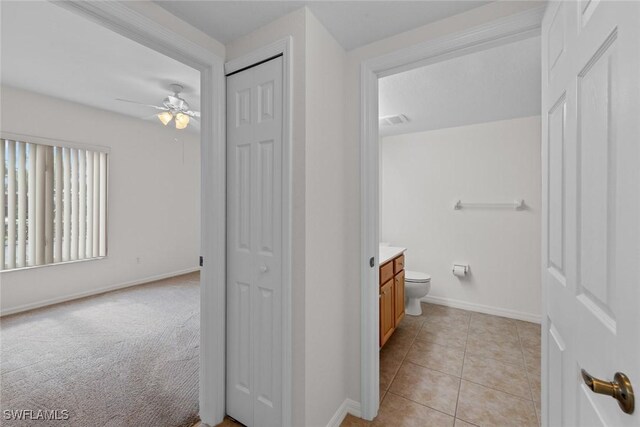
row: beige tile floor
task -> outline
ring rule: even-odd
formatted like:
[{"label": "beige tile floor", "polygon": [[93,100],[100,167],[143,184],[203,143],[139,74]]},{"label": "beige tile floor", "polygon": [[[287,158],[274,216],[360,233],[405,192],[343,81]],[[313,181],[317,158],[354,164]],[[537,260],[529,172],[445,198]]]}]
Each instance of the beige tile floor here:
[{"label": "beige tile floor", "polygon": [[481,426],[539,426],[540,390],[540,325],[521,321],[423,303],[423,315],[419,317],[405,316],[399,327],[380,353],[380,389],[381,403],[378,417],[371,423],[349,415],[341,426],[453,426],[458,427]]}]

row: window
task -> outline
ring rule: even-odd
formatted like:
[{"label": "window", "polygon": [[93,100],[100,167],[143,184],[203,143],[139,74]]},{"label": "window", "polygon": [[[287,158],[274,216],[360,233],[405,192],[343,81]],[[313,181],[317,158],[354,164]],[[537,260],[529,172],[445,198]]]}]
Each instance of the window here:
[{"label": "window", "polygon": [[108,154],[104,151],[75,148],[45,143],[35,143],[2,138],[0,142],[0,174],[2,185],[2,197],[0,201],[0,210],[4,218],[0,225],[0,270],[4,270],[101,257],[106,256],[107,246],[106,221],[107,209]]}]

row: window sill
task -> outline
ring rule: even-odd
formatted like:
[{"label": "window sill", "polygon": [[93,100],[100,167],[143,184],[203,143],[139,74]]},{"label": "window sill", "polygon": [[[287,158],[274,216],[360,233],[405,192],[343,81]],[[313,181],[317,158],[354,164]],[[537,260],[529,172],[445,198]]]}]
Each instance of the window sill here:
[{"label": "window sill", "polygon": [[104,257],[99,257],[83,259],[79,260],[68,261],[46,264],[34,266],[30,266],[11,269],[4,270],[0,270],[0,275],[8,274],[16,272],[23,272],[28,270],[46,268],[82,263],[105,260],[109,256],[102,256]]}]

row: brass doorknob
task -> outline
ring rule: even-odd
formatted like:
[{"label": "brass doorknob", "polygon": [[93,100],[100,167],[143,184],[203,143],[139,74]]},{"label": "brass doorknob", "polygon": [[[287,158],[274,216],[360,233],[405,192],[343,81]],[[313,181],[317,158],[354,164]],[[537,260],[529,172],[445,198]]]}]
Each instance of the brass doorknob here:
[{"label": "brass doorknob", "polygon": [[633,389],[630,380],[625,374],[618,372],[614,375],[614,380],[611,382],[605,381],[595,378],[582,369],[581,371],[582,377],[585,383],[594,393],[606,395],[610,396],[617,400],[621,409],[626,413],[630,414],[634,412],[635,401]]}]

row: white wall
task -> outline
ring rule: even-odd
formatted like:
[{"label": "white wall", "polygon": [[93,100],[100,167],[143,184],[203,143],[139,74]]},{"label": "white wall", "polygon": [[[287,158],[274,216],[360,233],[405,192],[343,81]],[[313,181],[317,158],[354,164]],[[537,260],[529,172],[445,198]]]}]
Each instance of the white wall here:
[{"label": "white wall", "polygon": [[404,48],[429,41],[473,27],[535,7],[540,7],[539,3],[511,1],[496,1],[461,14],[408,31],[348,52],[344,83],[345,129],[342,156],[346,165],[343,187],[349,196],[343,209],[347,213],[346,220],[348,225],[345,239],[348,243],[347,250],[347,280],[348,284],[346,300],[349,308],[348,317],[344,325],[350,338],[346,349],[347,365],[347,396],[355,401],[360,402],[360,258],[361,225],[360,216],[360,155],[359,148],[360,126],[360,67],[362,62]]},{"label": "white wall", "polygon": [[[382,182],[381,239],[406,248],[406,268],[431,274],[432,289],[427,298],[436,302],[539,322],[541,297],[540,256],[541,219],[540,214],[541,181],[540,156],[540,116],[535,116],[445,129],[386,137],[381,144]],[[472,202],[512,201],[517,198],[525,199],[526,209],[521,211],[510,209],[452,209],[456,200]],[[469,277],[461,279],[451,273],[453,262],[469,263],[471,270]]]},{"label": "white wall", "polygon": [[345,350],[349,338],[344,327],[349,307],[346,302],[346,290],[351,284],[347,281],[348,261],[348,233],[345,210],[349,197],[343,185],[347,166],[342,155],[343,144],[343,106],[341,101],[346,54],[343,49],[310,11],[307,16],[306,104],[306,289],[306,426],[325,426],[346,397],[346,367]]},{"label": "white wall", "polygon": [[[200,175],[199,134],[173,131],[158,123],[145,121],[9,87],[2,87],[2,131],[109,147],[110,153],[108,223],[108,254],[105,259],[39,267],[0,273],[1,309],[3,313],[98,291],[127,283],[145,281],[160,276],[197,269],[200,240]],[[182,142],[174,143],[174,137],[179,137]]]}]

